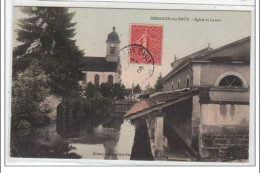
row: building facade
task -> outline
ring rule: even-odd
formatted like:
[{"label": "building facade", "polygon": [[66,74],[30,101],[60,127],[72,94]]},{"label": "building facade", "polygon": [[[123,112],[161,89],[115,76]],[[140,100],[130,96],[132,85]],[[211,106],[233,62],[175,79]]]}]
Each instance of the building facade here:
[{"label": "building facade", "polygon": [[175,61],[171,63],[172,69],[163,79],[163,91],[153,95],[153,96],[134,105],[125,115],[125,119],[137,119],[144,116],[149,130],[149,135],[154,147],[154,158],[169,158],[169,144],[167,141],[172,141],[171,134],[176,133],[181,139],[199,159],[212,160],[212,161],[223,160],[235,160],[248,159],[249,133],[249,115],[250,73],[250,36],[215,49],[208,47],[192,54]]},{"label": "building facade", "polygon": [[81,68],[82,74],[83,72],[84,77],[82,81],[80,81],[80,85],[81,85],[83,89],[87,84],[87,83],[91,82],[91,83],[99,86],[102,83],[120,83],[121,81],[121,67],[119,51],[120,51],[120,40],[115,27],[113,27],[113,31],[112,32],[108,34],[106,42],[107,46],[106,55],[105,57],[85,56],[81,61],[82,66]]},{"label": "building facade", "polygon": [[[182,116],[173,120],[174,128],[180,134],[190,147],[197,149],[201,157],[210,158],[217,158],[228,159],[231,150],[236,144],[239,151],[248,151],[249,119],[249,100],[250,78],[250,36],[216,49],[206,48],[183,58],[172,63],[172,71],[164,77],[164,91],[176,91],[184,89],[199,88],[199,94],[192,97],[185,107],[191,110],[186,114],[184,110],[177,113],[175,117]],[[190,128],[186,128],[188,124]],[[165,111],[169,114],[170,112]]]}]

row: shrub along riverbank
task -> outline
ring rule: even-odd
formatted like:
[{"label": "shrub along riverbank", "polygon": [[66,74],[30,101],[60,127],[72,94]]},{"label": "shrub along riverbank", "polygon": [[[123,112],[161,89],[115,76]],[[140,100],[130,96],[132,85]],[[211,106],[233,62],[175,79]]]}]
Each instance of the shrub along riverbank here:
[{"label": "shrub along riverbank", "polygon": [[79,121],[83,122],[84,121],[91,127],[89,128],[96,127],[101,124],[105,126],[112,126],[118,129],[123,121],[122,115],[118,115],[114,113],[114,109],[113,104],[117,101],[124,99],[124,95],[125,96],[129,94],[128,90],[125,89],[124,85],[117,83],[114,84],[102,83],[99,87],[90,83],[88,83],[85,90],[84,90],[79,94],[75,97],[69,97],[63,98],[61,103],[57,106],[57,129],[60,134],[62,131],[66,131],[67,128],[75,125],[77,122],[79,127],[80,125]]}]

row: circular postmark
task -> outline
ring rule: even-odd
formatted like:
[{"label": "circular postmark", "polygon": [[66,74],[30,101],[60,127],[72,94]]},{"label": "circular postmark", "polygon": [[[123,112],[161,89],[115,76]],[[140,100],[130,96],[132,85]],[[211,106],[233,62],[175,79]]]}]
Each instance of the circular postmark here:
[{"label": "circular postmark", "polygon": [[150,53],[148,49],[143,46],[139,44],[130,44],[120,49],[120,59],[125,62],[123,66],[124,66],[125,70],[131,70],[133,74],[134,72],[137,73],[132,75],[138,76],[139,79],[143,79],[144,80],[143,83],[149,80],[150,77],[152,77],[155,68],[154,61],[152,54]]}]

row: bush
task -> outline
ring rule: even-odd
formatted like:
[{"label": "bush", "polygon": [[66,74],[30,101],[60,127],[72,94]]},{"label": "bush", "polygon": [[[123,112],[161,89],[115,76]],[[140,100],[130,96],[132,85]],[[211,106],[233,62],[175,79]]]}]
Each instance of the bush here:
[{"label": "bush", "polygon": [[31,127],[31,124],[27,121],[25,120],[21,120],[19,121],[17,127],[18,125],[18,129],[27,129]]},{"label": "bush", "polygon": [[36,127],[40,125],[43,125],[49,121],[47,115],[49,112],[49,110],[45,108],[41,108],[40,105],[49,94],[50,90],[47,83],[49,79],[45,72],[41,69],[36,61],[33,61],[32,63],[24,72],[18,73],[17,78],[13,80],[12,95],[12,120],[16,121],[12,125],[13,128],[18,128],[20,120],[21,121],[21,125],[25,125],[23,121],[27,121],[31,126]]}]

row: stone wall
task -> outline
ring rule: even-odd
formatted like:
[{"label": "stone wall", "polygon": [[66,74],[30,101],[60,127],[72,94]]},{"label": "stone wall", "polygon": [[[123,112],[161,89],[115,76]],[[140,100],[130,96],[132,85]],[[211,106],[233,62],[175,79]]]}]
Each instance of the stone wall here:
[{"label": "stone wall", "polygon": [[202,148],[207,151],[209,155],[210,155],[208,159],[221,160],[228,160],[247,159],[248,157],[248,151],[249,139],[248,134],[240,135],[220,135],[214,134],[216,135],[210,134],[203,134],[202,137]]},{"label": "stone wall", "polygon": [[248,155],[249,137],[249,105],[213,104],[201,104],[200,132],[199,140],[200,144],[200,154],[203,159],[228,160],[247,159]]}]

